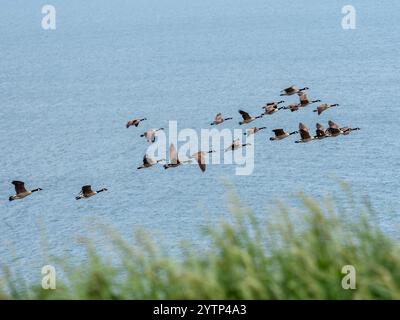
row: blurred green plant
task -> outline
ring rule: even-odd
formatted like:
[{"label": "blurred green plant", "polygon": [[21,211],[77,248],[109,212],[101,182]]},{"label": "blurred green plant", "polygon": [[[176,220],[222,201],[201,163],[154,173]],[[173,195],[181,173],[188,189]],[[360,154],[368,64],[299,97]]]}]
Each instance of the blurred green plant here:
[{"label": "blurred green plant", "polygon": [[[156,244],[142,231],[137,232],[134,244],[128,243],[116,232],[104,225],[97,224],[111,242],[113,257],[107,257],[103,252],[98,252],[92,242],[87,239],[81,239],[87,251],[87,263],[77,266],[66,260],[53,260],[58,269],[62,268],[63,281],[58,280],[56,290],[43,290],[40,286],[18,291],[18,276],[13,276],[5,269],[1,282],[0,298],[23,299],[312,299],[400,299],[400,255],[398,243],[384,234],[375,220],[375,216],[368,201],[363,201],[358,208],[351,192],[347,190],[350,207],[345,208],[330,198],[320,203],[302,194],[298,196],[302,203],[297,209],[292,209],[283,204],[278,204],[277,209],[262,219],[256,217],[252,211],[245,207],[231,190],[228,201],[231,218],[217,225],[205,228],[204,233],[210,244],[203,252],[190,245],[183,245],[179,258],[169,255],[160,244]],[[356,271],[356,290],[346,290],[342,288],[342,280],[345,275],[341,272],[344,265],[353,265]]]}]

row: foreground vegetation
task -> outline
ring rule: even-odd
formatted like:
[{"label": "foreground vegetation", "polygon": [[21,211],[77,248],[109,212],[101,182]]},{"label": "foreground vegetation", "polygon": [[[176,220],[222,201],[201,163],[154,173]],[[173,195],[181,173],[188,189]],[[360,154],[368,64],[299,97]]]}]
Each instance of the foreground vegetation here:
[{"label": "foreground vegetation", "polygon": [[[106,227],[99,225],[113,244],[112,257],[97,251],[90,241],[85,242],[88,259],[84,265],[74,266],[66,261],[53,261],[58,268],[62,267],[64,281],[58,280],[56,290],[43,290],[40,286],[18,291],[18,275],[2,278],[2,298],[65,299],[400,299],[400,255],[398,243],[384,235],[375,220],[375,216],[367,203],[358,206],[349,195],[350,209],[343,209],[337,205],[340,201],[325,200],[319,203],[303,195],[299,197],[301,204],[297,209],[290,209],[280,203],[275,211],[258,220],[254,214],[242,205],[235,195],[231,195],[229,201],[231,219],[204,230],[204,236],[208,238],[210,246],[201,252],[191,245],[182,246],[180,258],[169,256],[159,244],[152,243],[143,232],[138,232],[135,244],[129,244],[116,233]],[[353,265],[356,271],[356,290],[345,290],[342,286],[342,268],[346,265]]]}]

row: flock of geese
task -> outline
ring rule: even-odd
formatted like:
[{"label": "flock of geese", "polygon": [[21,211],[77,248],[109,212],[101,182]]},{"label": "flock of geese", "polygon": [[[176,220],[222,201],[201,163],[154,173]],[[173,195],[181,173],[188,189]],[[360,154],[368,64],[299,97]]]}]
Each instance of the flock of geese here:
[{"label": "flock of geese", "polygon": [[[267,115],[271,115],[281,110],[290,110],[292,113],[310,105],[321,102],[320,100],[309,100],[305,91],[310,88],[306,87],[300,89],[294,85],[281,91],[280,96],[291,96],[297,94],[299,98],[299,102],[290,104],[286,106],[282,105],[285,101],[279,101],[266,103],[263,107],[264,111],[261,115],[256,116],[252,116],[247,112],[240,110],[238,111],[242,118],[238,125],[243,125],[248,124]],[[348,135],[353,131],[360,130],[360,128],[342,127],[330,120],[327,129],[319,123],[316,124],[316,135],[311,135],[308,129],[304,124],[300,122],[298,127],[298,131],[288,132],[281,128],[273,129],[274,136],[270,137],[271,141],[282,140],[292,135],[299,134],[301,138],[294,143],[306,143],[315,140],[319,140],[331,137],[336,137],[342,135]],[[198,163],[199,167],[203,173],[206,169],[205,158],[208,153],[216,152],[215,150],[205,151],[199,151],[195,153],[186,161],[181,161],[178,156],[178,153],[173,143],[169,149],[169,162],[162,165],[165,169],[177,167],[186,162],[192,162],[193,159]],[[25,187],[24,182],[20,181],[12,181],[16,194],[9,197],[9,201],[21,199],[43,189],[37,188],[29,191]],[[106,187],[97,191],[93,191],[90,185],[84,185],[80,192],[75,198],[77,200],[89,198],[101,192],[107,191]],[[153,160],[146,153],[143,158],[143,164],[136,169],[142,169],[149,168],[161,162],[165,161],[165,159],[157,160]],[[156,140],[156,133],[164,128],[157,129],[150,129],[140,135],[153,144]],[[224,152],[233,151],[251,144],[249,143],[241,143],[240,139],[236,139],[225,150]],[[234,118],[230,117],[224,118],[221,113],[218,113],[210,125],[219,125]],[[319,115],[330,108],[340,106],[337,104],[330,104],[322,103],[314,111]],[[138,127],[141,122],[147,120],[147,118],[139,118],[127,121],[126,128],[133,126]],[[267,128],[265,127],[254,127],[246,130],[245,135],[249,136]]]}]

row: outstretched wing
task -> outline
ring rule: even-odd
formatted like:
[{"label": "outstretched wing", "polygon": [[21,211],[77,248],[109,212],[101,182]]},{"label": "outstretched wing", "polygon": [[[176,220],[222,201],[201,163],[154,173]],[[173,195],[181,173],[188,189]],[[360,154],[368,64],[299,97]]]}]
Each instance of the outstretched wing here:
[{"label": "outstretched wing", "polygon": [[82,187],[81,194],[86,195],[93,193],[92,188],[91,190],[91,185],[86,185]]},{"label": "outstretched wing", "polygon": [[299,129],[300,135],[302,139],[310,139],[311,137],[309,133],[308,129],[303,123],[299,123]]},{"label": "outstretched wing", "polygon": [[271,130],[275,133],[275,136],[281,136],[285,134],[284,129],[273,129],[275,130]]},{"label": "outstretched wing", "polygon": [[223,114],[219,113],[215,116],[215,121],[221,120],[222,119],[222,115]]},{"label": "outstretched wing", "polygon": [[173,164],[177,164],[179,163],[178,154],[176,149],[173,143],[171,143],[169,151],[170,157],[170,162]]},{"label": "outstretched wing", "polygon": [[249,115],[250,114],[242,110],[239,110],[239,112],[244,120],[248,120],[251,119],[251,116]]},{"label": "outstretched wing", "polygon": [[329,128],[334,129],[339,129],[339,126],[335,123],[333,121],[329,120],[328,122],[329,126]]},{"label": "outstretched wing", "polygon": [[143,159],[143,163],[145,166],[148,165],[152,165],[154,164],[154,160],[153,160],[146,154],[145,154]]},{"label": "outstretched wing", "polygon": [[193,155],[197,162],[202,172],[205,172],[206,168],[206,166],[204,156],[204,152],[199,151]]},{"label": "outstretched wing", "polygon": [[288,94],[293,93],[298,89],[294,86],[290,86],[292,87],[285,88],[284,91]]},{"label": "outstretched wing", "polygon": [[25,189],[24,182],[18,181],[12,181],[12,183],[15,187],[16,194],[20,194],[28,191]]}]

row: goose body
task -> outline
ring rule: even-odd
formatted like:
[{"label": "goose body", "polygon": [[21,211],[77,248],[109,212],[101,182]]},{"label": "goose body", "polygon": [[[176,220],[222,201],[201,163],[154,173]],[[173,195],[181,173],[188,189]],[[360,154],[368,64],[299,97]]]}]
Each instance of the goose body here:
[{"label": "goose body", "polygon": [[344,127],[339,129],[341,130],[341,131],[343,135],[347,135],[351,133],[352,131],[356,131],[361,129],[357,127],[355,128]]},{"label": "goose body", "polygon": [[271,141],[281,140],[291,135],[296,134],[299,132],[297,131],[291,132],[289,133],[284,131],[284,129],[279,128],[281,129],[277,129],[271,130],[274,132],[275,136],[270,138]]},{"label": "goose body", "polygon": [[14,185],[16,193],[15,195],[9,197],[9,201],[12,201],[22,199],[30,195],[35,192],[43,190],[40,188],[35,189],[28,191],[25,187],[24,182],[20,181],[12,181],[13,186]]},{"label": "goose body", "polygon": [[290,110],[292,112],[298,111],[300,106],[300,104],[292,103],[294,104],[289,104],[288,106],[284,107],[283,108],[283,109],[288,110]]},{"label": "goose body", "polygon": [[262,118],[262,115],[254,117],[250,116],[249,113],[246,112],[242,110],[239,110],[239,112],[241,115],[243,119],[243,121],[241,121],[240,120],[239,125],[247,124],[259,118]]},{"label": "goose body", "polygon": [[328,122],[329,127],[326,131],[326,132],[329,136],[334,137],[338,136],[343,133],[342,132],[337,124],[330,120]]},{"label": "goose body", "polygon": [[233,141],[232,144],[225,149],[225,152],[232,151],[239,149],[246,146],[251,145],[250,143],[246,143],[242,144],[239,139],[237,139]]},{"label": "goose body", "polygon": [[141,122],[148,119],[144,118],[141,118],[143,119],[134,119],[127,122],[126,127],[126,128],[130,128],[128,127],[133,126],[138,127],[138,126],[140,123]]},{"label": "goose body", "polygon": [[218,113],[215,117],[214,121],[209,125],[218,125],[224,122],[225,121],[233,119],[234,118],[223,118],[222,114],[220,113]]},{"label": "goose body", "polygon": [[258,132],[261,130],[266,129],[266,127],[255,127],[251,128],[247,129],[247,130],[244,134],[248,136],[249,136]]},{"label": "goose body", "polygon": [[305,107],[309,105],[314,103],[321,102],[320,100],[314,100],[310,101],[307,96],[308,95],[303,92],[299,92],[298,94],[300,102],[299,101],[299,106],[301,107]]},{"label": "goose body", "polygon": [[164,160],[162,159],[156,161],[152,159],[146,154],[145,154],[143,158],[143,164],[136,169],[143,169],[151,167],[156,164]]},{"label": "goose body", "polygon": [[291,86],[291,87],[286,88],[282,90],[280,96],[290,96],[295,94],[309,89],[308,87],[303,87],[305,88],[299,89],[299,88],[295,86]]},{"label": "goose body", "polygon": [[104,188],[97,191],[93,191],[90,185],[86,185],[84,186],[83,186],[80,193],[79,194],[75,199],[77,200],[89,198],[99,193],[106,191],[108,191],[108,189]]},{"label": "goose body", "polygon": [[264,114],[269,115],[271,115],[282,109],[284,109],[284,107],[279,107],[278,105],[282,103],[284,103],[284,101],[281,101],[277,102],[270,102],[266,104],[262,107],[264,110]]},{"label": "goose body", "polygon": [[299,131],[301,138],[300,140],[295,141],[295,143],[306,143],[311,141],[314,139],[310,134],[308,129],[303,123],[299,123]]},{"label": "goose body", "polygon": [[145,137],[148,142],[154,143],[156,139],[156,134],[158,131],[165,130],[162,128],[158,128],[160,129],[152,129],[148,130],[141,135],[141,137]]},{"label": "goose body", "polygon": [[313,112],[317,112],[318,114],[319,115],[326,110],[332,107],[339,106],[339,104],[328,104],[324,103],[326,104],[322,104],[318,106],[314,111],[313,109]]}]

